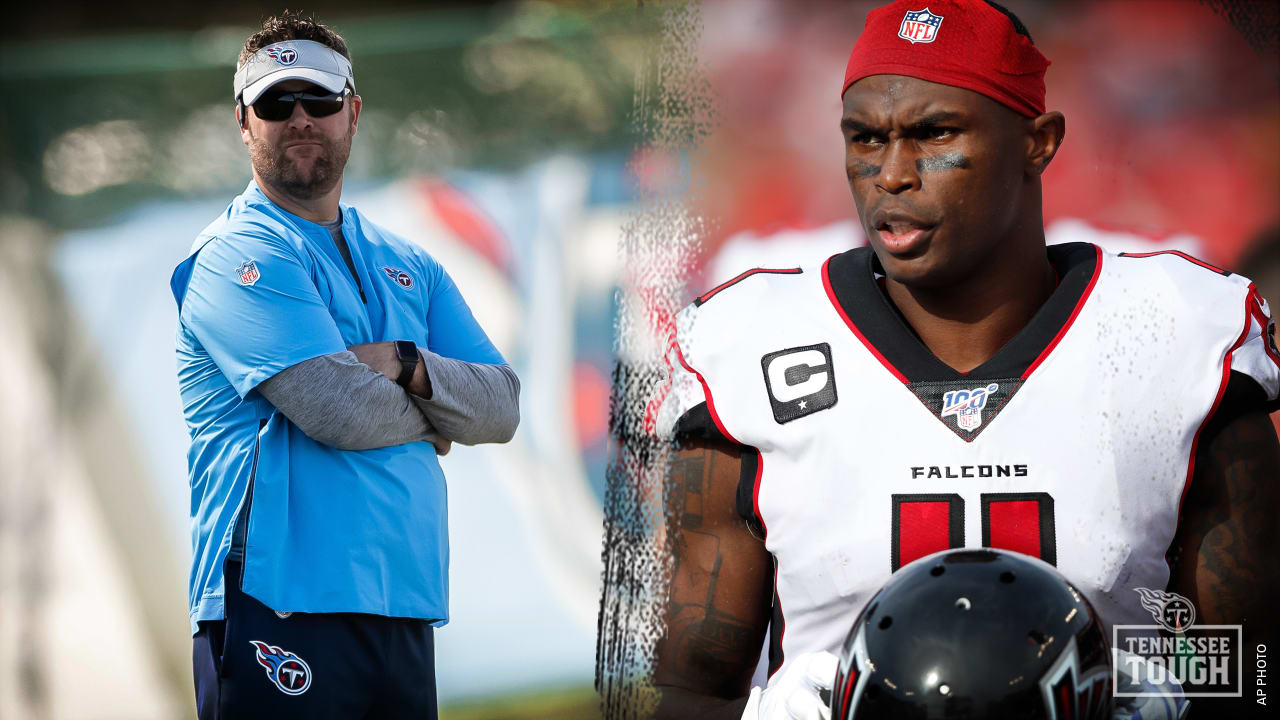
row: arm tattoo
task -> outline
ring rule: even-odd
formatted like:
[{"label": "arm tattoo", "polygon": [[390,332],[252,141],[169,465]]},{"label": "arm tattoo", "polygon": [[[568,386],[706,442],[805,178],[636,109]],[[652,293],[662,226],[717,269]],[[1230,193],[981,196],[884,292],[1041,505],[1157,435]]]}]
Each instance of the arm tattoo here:
[{"label": "arm tattoo", "polygon": [[1275,641],[1275,607],[1280,595],[1280,567],[1275,558],[1280,546],[1280,526],[1275,519],[1280,508],[1280,447],[1274,429],[1268,417],[1259,411],[1231,420],[1209,439],[1198,454],[1196,471],[1183,508],[1183,525],[1175,541],[1171,587],[1194,601],[1204,624],[1244,624],[1246,644],[1253,637],[1260,642]]},{"label": "arm tattoo", "polygon": [[677,493],[677,500],[680,504],[680,527],[687,531],[698,530],[702,527],[703,498],[706,481],[705,469],[709,461],[709,450],[701,453],[682,455],[673,462],[672,477],[677,479],[673,486]]},{"label": "arm tattoo", "polygon": [[672,499],[678,506],[672,509],[675,520],[674,565],[666,611],[667,627],[655,672],[655,684],[665,689],[660,715],[682,716],[691,706],[678,702],[694,698],[705,700],[744,697],[762,645],[770,608],[772,563],[761,542],[750,535],[734,504],[740,468],[740,456],[724,449],[704,447],[681,451],[672,464]]}]

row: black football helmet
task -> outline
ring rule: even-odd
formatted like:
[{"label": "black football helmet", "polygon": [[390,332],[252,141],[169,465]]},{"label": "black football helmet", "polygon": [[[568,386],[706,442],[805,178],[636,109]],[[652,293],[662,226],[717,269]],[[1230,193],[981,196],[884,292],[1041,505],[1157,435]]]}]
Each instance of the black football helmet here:
[{"label": "black football helmet", "polygon": [[1097,614],[1084,596],[1051,565],[1029,556],[993,549],[946,550],[920,559],[897,571],[861,612],[844,642],[831,698],[832,720],[922,720],[940,718],[990,719],[1105,720],[1112,715],[1111,651]]}]

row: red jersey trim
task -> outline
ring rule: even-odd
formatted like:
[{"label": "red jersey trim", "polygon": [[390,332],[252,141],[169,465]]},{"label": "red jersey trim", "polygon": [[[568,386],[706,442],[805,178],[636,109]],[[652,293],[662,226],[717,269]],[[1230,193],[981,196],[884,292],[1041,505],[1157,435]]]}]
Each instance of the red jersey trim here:
[{"label": "red jersey trim", "polygon": [[1210,264],[1178,250],[1163,250],[1143,253],[1129,253],[1125,252],[1117,254],[1121,257],[1138,258],[1144,258],[1167,254],[1174,255],[1194,264],[1224,276],[1228,276],[1233,273]]},{"label": "red jersey trim", "polygon": [[674,349],[679,352],[674,329],[668,335],[667,351],[663,356],[663,361],[666,372],[666,377],[656,393],[647,403],[643,421],[643,428],[646,433],[657,434],[657,416],[673,387],[674,370],[670,358],[670,351]]},{"label": "red jersey trim", "polygon": [[728,439],[735,444],[742,445],[727,429],[724,425],[716,409],[711,391],[703,375],[689,365],[685,359],[679,344],[675,342],[674,347],[680,364],[688,371],[696,376],[702,387],[710,415],[718,430]]},{"label": "red jersey trim", "polygon": [[1027,379],[1053,351],[1074,323],[1091,294],[1100,276],[1103,263],[1103,254],[1100,246],[1094,245],[1095,254],[1095,268],[1092,276],[1077,302],[1072,312],[1055,336],[1021,375],[1023,380]]},{"label": "red jersey trim", "polygon": [[1246,295],[1244,327],[1240,335],[1224,354],[1221,381],[1211,407],[1197,429],[1191,444],[1186,479],[1184,483],[1184,487],[1179,499],[1175,531],[1181,524],[1182,517],[1181,513],[1183,505],[1193,479],[1199,440],[1203,431],[1215,414],[1224,395],[1230,379],[1232,355],[1246,340],[1254,319],[1251,301],[1253,297]]},{"label": "red jersey trim", "polygon": [[1248,289],[1250,310],[1251,315],[1258,322],[1265,355],[1280,368],[1280,356],[1274,346],[1271,331],[1274,320],[1263,312],[1262,305],[1263,301],[1256,287],[1256,283],[1251,282]]},{"label": "red jersey trim", "polygon": [[754,448],[757,455],[756,474],[753,482],[752,499],[753,511],[758,522],[760,523],[763,534],[762,542],[767,540],[767,526],[760,511],[759,496],[763,471],[763,454],[758,448]]},{"label": "red jersey trim", "polygon": [[756,268],[748,270],[729,280],[713,288],[695,299],[695,306],[699,306],[710,300],[713,296],[730,287],[755,274],[763,273],[780,274],[799,274],[803,272],[801,268],[798,267],[794,268],[775,269],[771,268]]}]

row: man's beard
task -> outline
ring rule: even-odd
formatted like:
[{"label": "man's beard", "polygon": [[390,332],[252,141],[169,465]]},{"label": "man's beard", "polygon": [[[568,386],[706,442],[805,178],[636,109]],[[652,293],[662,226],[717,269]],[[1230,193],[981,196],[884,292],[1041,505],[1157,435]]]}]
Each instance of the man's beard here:
[{"label": "man's beard", "polygon": [[[270,146],[263,138],[255,136],[249,148],[252,166],[267,184],[295,198],[309,200],[327,193],[337,185],[350,153],[351,141],[350,135],[344,141],[335,141],[319,135],[312,135],[306,140],[320,143],[320,151],[311,159],[309,168],[304,170],[286,156],[286,149]],[[287,141],[293,141],[299,138],[291,138]]]}]

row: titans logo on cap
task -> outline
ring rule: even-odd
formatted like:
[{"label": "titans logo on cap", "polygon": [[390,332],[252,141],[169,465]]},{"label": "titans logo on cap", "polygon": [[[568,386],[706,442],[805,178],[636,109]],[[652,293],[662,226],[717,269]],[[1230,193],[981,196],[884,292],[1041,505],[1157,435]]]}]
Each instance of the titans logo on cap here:
[{"label": "titans logo on cap", "polygon": [[282,65],[286,66],[290,66],[296,63],[298,59],[298,52],[292,48],[281,46],[274,46],[266,49],[267,54]]},{"label": "titans logo on cap", "polygon": [[899,28],[898,36],[909,41],[913,44],[920,43],[931,43],[936,39],[939,26],[944,18],[933,13],[926,7],[925,9],[906,12]]}]

